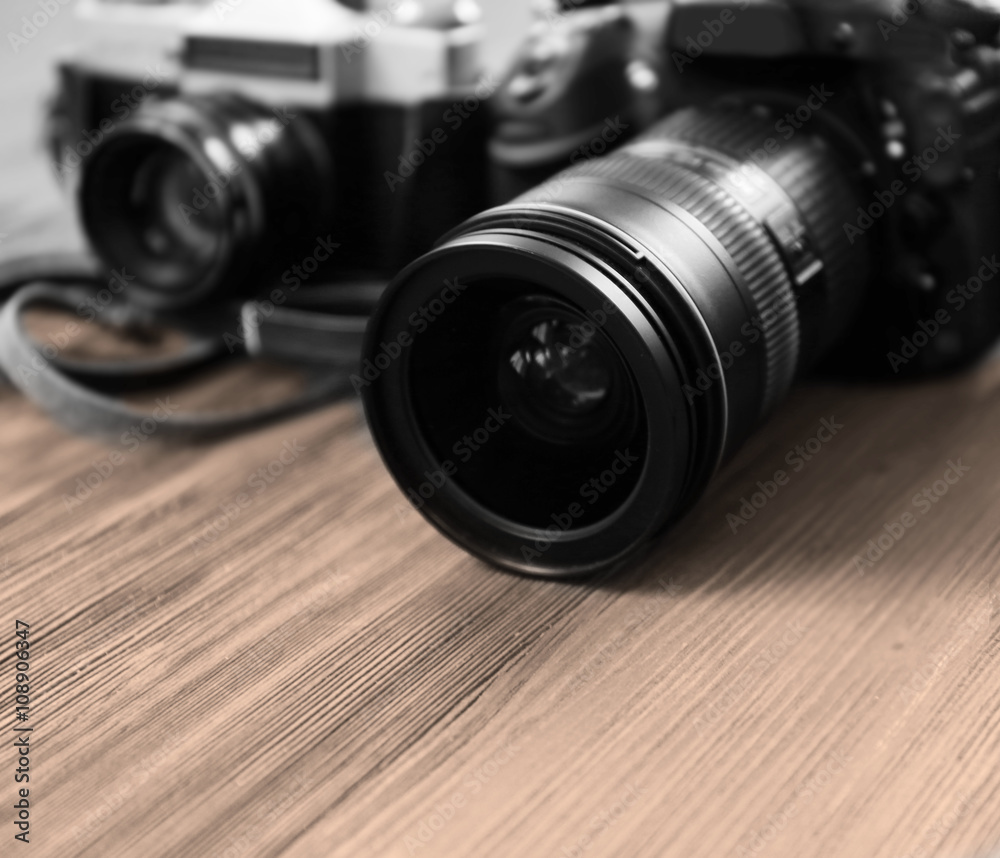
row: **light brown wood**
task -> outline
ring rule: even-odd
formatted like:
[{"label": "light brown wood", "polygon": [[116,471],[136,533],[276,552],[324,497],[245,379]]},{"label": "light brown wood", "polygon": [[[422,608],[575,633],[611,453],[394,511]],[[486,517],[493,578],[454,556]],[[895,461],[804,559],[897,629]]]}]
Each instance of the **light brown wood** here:
[{"label": "light brown wood", "polygon": [[[31,623],[31,846],[13,841],[13,731],[0,758],[0,854],[44,856],[563,856],[981,856],[1000,841],[999,589],[1000,362],[960,378],[906,387],[803,387],[721,474],[702,503],[632,572],[586,585],[531,580],[495,572],[451,546],[409,508],[382,468],[353,401],[220,443],[171,448],[151,441],[112,447],[68,436],[10,389],[0,389],[0,448],[5,478],[0,503],[0,574],[4,723],[12,724],[14,620]],[[20,111],[0,143],[3,255],[68,236],[70,221],[32,144],[42,75],[59,29],[2,79],[5,113]],[[844,427],[736,534],[726,519],[803,444],[830,418]],[[907,511],[919,520],[862,576],[853,559]],[[182,405],[260,385],[251,374],[210,378],[199,391],[171,393]],[[912,499],[959,461],[970,469],[924,512]],[[103,469],[113,450],[125,457],[71,510],[64,499]],[[273,467],[271,483],[255,477],[285,451],[286,464]],[[242,492],[253,501],[236,516],[232,506]]]}]

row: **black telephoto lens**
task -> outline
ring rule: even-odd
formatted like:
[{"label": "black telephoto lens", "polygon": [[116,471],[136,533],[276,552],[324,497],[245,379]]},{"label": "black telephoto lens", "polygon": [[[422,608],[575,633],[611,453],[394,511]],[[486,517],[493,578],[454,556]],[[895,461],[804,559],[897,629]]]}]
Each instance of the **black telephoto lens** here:
[{"label": "black telephoto lens", "polygon": [[542,575],[584,575],[621,565],[691,506],[717,468],[785,396],[795,378],[834,343],[856,314],[870,264],[865,239],[850,245],[841,232],[866,190],[859,166],[829,139],[802,131],[758,160],[745,159],[773,134],[774,120],[760,104],[732,103],[681,110],[617,153],[576,166],[514,201],[471,219],[395,278],[368,328],[363,398],[378,449],[407,498],[443,533],[474,554],[508,569]]},{"label": "black telephoto lens", "polygon": [[79,191],[82,223],[96,252],[112,267],[136,277],[132,297],[154,307],[182,306],[230,293],[268,273],[278,250],[284,260],[294,253],[296,237],[312,237],[326,220],[330,197],[330,166],[323,141],[306,118],[284,123],[275,113],[233,94],[153,100],[108,136],[86,161]]}]

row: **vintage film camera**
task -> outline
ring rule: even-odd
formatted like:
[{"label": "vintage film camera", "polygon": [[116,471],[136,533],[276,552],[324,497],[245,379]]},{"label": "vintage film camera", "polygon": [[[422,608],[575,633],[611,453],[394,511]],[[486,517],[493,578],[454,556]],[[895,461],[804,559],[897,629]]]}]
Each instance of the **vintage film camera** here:
[{"label": "vintage film camera", "polygon": [[[1000,18],[984,4],[890,0],[687,0],[671,4],[659,60],[635,75],[638,43],[613,27],[591,28],[591,43],[552,37],[540,63],[530,43],[496,102],[504,107],[493,148],[506,171],[547,166],[550,152],[516,122],[540,115],[537,104],[576,92],[595,62],[620,71],[616,84],[590,90],[601,106],[574,97],[566,105],[560,128],[594,129],[596,116],[647,115],[631,108],[658,92],[661,120],[610,155],[576,157],[577,164],[524,196],[469,220],[395,278],[368,328],[366,359],[383,361],[378,379],[361,385],[371,428],[389,470],[417,508],[448,537],[486,560],[523,573],[577,575],[616,567],[692,507],[712,475],[783,398],[796,378],[820,360],[836,372],[918,376],[968,365],[994,344],[1000,331],[997,244],[1000,227]],[[422,333],[411,329],[412,315],[436,299],[445,279],[461,285],[461,296]],[[453,450],[493,412],[507,416],[467,461]],[[403,334],[409,339],[392,361],[382,356]]]},{"label": "vintage film camera", "polygon": [[[89,29],[83,47],[62,63],[50,137],[57,171],[75,186],[86,233],[103,262],[136,278],[130,296],[153,307],[178,307],[235,293],[248,295],[279,279],[286,289],[325,278],[389,278],[444,231],[486,205],[485,134],[489,125],[482,105],[494,87],[480,68],[481,27],[475,2],[288,0],[79,0],[78,13]],[[292,267],[306,257],[313,263],[303,276]]]}]

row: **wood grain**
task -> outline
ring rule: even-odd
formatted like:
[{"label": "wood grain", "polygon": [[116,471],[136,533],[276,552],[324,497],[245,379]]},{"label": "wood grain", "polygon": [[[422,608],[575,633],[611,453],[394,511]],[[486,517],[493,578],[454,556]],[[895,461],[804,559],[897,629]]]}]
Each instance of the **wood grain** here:
[{"label": "wood grain", "polygon": [[[28,620],[32,631],[31,846],[13,841],[14,754],[2,754],[0,854],[48,856],[613,856],[982,856],[1000,842],[1000,586],[1000,452],[1000,363],[994,361],[961,378],[905,387],[803,387],[721,474],[702,503],[630,573],[584,586],[526,579],[493,571],[449,544],[408,508],[379,462],[354,401],[220,443],[171,448],[151,439],[110,446],[66,435],[10,389],[0,389],[0,448],[5,478],[0,501],[0,573],[3,688],[13,687],[13,621]],[[45,64],[70,25],[57,19],[0,81],[6,114],[18,116],[0,143],[2,253],[13,254],[71,236],[72,224],[31,141]],[[843,426],[735,535],[726,518],[816,433],[824,417]],[[213,376],[197,391],[171,392],[182,406],[241,395],[263,383],[248,371]],[[862,575],[852,559],[907,511],[919,521]],[[959,460],[971,469],[923,514],[912,498]],[[78,506],[65,502],[89,478],[97,485]],[[113,451],[123,460],[97,482]]]}]

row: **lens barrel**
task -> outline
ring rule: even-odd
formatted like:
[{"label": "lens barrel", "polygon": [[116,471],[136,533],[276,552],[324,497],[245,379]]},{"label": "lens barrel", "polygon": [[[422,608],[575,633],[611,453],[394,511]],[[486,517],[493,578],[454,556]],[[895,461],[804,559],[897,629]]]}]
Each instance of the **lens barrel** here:
[{"label": "lens barrel", "polygon": [[785,397],[793,381],[840,336],[858,308],[869,265],[865,241],[848,244],[841,229],[865,194],[861,177],[827,140],[804,132],[776,143],[773,118],[759,104],[731,104],[682,110],[613,155],[574,167],[513,202],[473,218],[395,278],[368,329],[363,397],[374,437],[387,466],[413,504],[445,534],[471,552],[505,568],[542,575],[583,575],[619,565],[692,505],[718,466]]},{"label": "lens barrel", "polygon": [[136,276],[130,295],[153,307],[177,307],[251,288],[271,269],[276,250],[284,260],[296,253],[296,241],[314,237],[329,217],[331,169],[325,145],[306,117],[289,120],[236,94],[152,100],[104,140],[85,163],[79,194],[82,223],[95,251],[111,267]]}]

